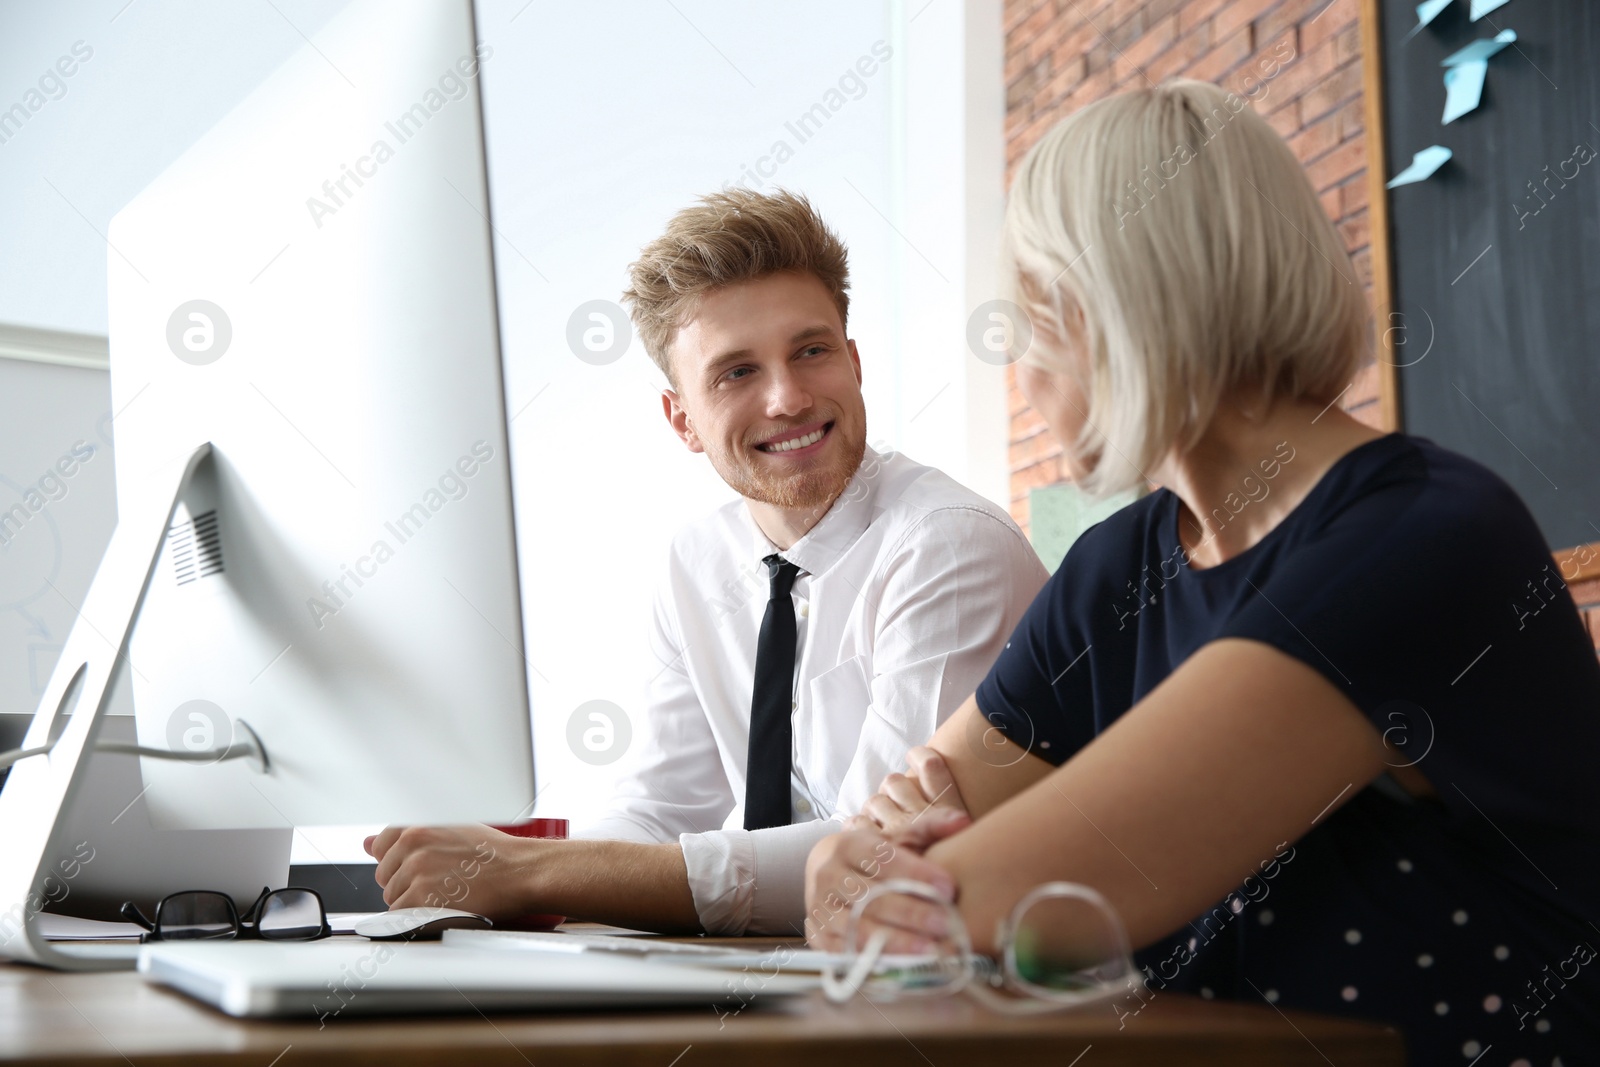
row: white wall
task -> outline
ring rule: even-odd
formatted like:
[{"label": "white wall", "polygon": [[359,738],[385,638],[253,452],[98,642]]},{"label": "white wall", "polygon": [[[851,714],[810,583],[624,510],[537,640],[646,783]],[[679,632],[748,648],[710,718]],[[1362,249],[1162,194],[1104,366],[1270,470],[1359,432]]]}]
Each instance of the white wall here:
[{"label": "white wall", "polygon": [[44,4],[23,0],[0,0],[0,111],[20,102],[76,43],[93,54],[62,82],[62,95],[44,102],[0,147],[0,321],[104,335],[106,328],[106,225],[109,218],[244,96],[343,5],[332,0],[274,0],[275,5],[174,0],[83,0],[70,4]]},{"label": "white wall", "polygon": [[[763,4],[759,19],[739,0],[641,0],[605,5],[486,0],[479,7],[480,36],[495,49],[483,68],[507,376],[541,793],[538,813],[588,818],[623,764],[591,765],[567,747],[567,719],[583,701],[608,699],[636,721],[648,666],[641,642],[651,586],[671,530],[729,498],[703,458],[686,454],[660,418],[657,376],[636,340],[618,362],[596,367],[566,346],[566,321],[582,302],[616,299],[636,250],[698,194],[734,183],[805,191],[852,249],[852,331],[864,359],[870,439],[939,466],[1003,504],[1006,499],[1004,386],[1001,369],[975,360],[964,345],[968,311],[994,294],[990,267],[1002,185],[999,0]],[[7,107],[79,39],[95,53],[0,151],[0,321],[95,333],[105,330],[105,222],[126,201],[301,42],[338,4],[234,5],[163,0],[66,6],[0,5],[0,108]],[[104,381],[84,370],[76,387],[38,385],[39,370],[0,359],[0,395],[38,395],[33,422],[0,440],[0,472],[19,484],[37,477],[38,453],[105,411]],[[108,482],[93,492],[69,566],[85,585],[113,514]],[[27,650],[10,619],[0,620],[0,693],[10,693]],[[789,125],[818,102],[838,108],[803,141]],[[348,853],[349,835],[318,843],[333,859]],[[778,141],[793,155],[774,167]]]},{"label": "white wall", "polygon": [[110,409],[105,372],[86,369],[0,359],[0,512],[8,511],[30,494],[47,503],[19,529],[10,524],[0,527],[0,713],[32,713],[86,593],[94,567],[109,538],[115,519]]}]

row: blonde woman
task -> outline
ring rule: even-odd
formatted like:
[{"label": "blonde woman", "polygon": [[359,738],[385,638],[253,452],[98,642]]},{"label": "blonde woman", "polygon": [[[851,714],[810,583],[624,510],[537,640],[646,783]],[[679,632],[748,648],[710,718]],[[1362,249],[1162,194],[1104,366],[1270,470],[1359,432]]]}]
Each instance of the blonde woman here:
[{"label": "blonde woman", "polygon": [[[1413,1063],[1467,1064],[1492,1046],[1494,1063],[1570,1063],[1600,1041],[1600,809],[1600,665],[1540,531],[1514,491],[1484,467],[1417,437],[1373,431],[1337,405],[1364,359],[1367,315],[1358,275],[1289,148],[1243,101],[1210,84],[1180,81],[1103,100],[1061,121],[1028,153],[1016,176],[1006,219],[1009,257],[1035,332],[1016,376],[1025,395],[1063,444],[1074,480],[1092,491],[1160,487],[1082,535],[1026,615],[976,693],[866,806],[857,828],[819,843],[807,863],[809,935],[817,947],[841,948],[848,904],[863,893],[863,876],[922,880],[955,905],[980,952],[996,950],[997,925],[1034,886],[1061,879],[1096,888],[1124,920],[1143,978],[1136,995],[1109,1002],[1125,1023],[1170,990],[1391,1021],[1405,1031]],[[944,909],[906,900],[865,916],[896,947],[913,948],[944,930]]]}]

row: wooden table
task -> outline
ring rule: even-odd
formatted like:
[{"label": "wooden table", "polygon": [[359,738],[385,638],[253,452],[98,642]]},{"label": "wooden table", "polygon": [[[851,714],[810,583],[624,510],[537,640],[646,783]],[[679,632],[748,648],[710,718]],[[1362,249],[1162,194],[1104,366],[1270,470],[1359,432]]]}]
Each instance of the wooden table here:
[{"label": "wooden table", "polygon": [[[1255,1005],[1209,1001],[1163,993],[1121,1023],[1108,1003],[1024,1019],[995,1015],[963,996],[887,1004],[858,1001],[842,1008],[829,1004],[819,994],[721,1016],[714,1010],[390,1017],[271,1022],[237,1020],[130,973],[66,974],[0,963],[0,1063],[150,1067],[226,1063],[273,1067],[355,1063],[403,1067],[462,1064],[511,1067],[615,1064],[642,1067],[711,1067],[723,1065],[869,1067],[1051,1064],[1055,1067],[1172,1064],[1197,1067],[1401,1065],[1404,1061],[1400,1035],[1378,1026]],[[750,948],[779,944],[768,939],[741,939]]]}]

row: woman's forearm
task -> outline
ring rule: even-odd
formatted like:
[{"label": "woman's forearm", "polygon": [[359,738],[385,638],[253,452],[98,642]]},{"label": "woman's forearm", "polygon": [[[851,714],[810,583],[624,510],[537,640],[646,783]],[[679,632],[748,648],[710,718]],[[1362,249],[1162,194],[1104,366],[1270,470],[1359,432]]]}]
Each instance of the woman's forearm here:
[{"label": "woman's forearm", "polygon": [[972,696],[941,726],[929,743],[944,759],[969,814],[976,820],[1046,777],[1053,769],[1051,765],[1012,742],[986,720]]}]

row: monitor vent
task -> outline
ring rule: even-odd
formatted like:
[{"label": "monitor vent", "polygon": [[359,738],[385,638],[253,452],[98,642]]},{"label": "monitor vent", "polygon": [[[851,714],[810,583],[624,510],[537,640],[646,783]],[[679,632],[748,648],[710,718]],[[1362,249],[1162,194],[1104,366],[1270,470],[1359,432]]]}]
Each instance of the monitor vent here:
[{"label": "monitor vent", "polygon": [[169,538],[176,582],[179,586],[222,572],[224,568],[216,513],[214,509],[197,516],[190,521],[173,525],[169,530]]}]

